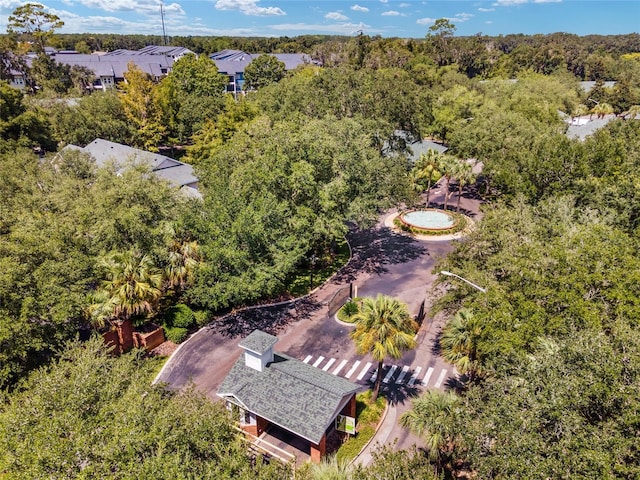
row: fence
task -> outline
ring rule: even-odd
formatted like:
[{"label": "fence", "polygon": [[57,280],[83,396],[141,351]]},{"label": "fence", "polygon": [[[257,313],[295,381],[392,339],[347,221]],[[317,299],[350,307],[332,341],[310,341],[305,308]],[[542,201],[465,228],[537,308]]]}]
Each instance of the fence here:
[{"label": "fence", "polygon": [[328,310],[329,316],[334,315],[346,302],[350,298],[352,294],[352,284],[350,284],[340,288],[328,302]]}]

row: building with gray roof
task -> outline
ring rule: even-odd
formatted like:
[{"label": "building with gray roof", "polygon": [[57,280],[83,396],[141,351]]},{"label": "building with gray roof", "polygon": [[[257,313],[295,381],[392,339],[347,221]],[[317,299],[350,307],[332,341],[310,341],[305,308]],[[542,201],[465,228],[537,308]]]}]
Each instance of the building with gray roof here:
[{"label": "building with gray roof", "polygon": [[88,154],[93,158],[99,168],[113,163],[118,171],[122,171],[131,163],[144,164],[159,178],[178,188],[187,196],[201,198],[201,194],[198,191],[198,179],[195,175],[192,166],[163,155],[142,150],[101,139],[96,139],[83,148],[73,145],[69,145],[64,149],[78,150]]},{"label": "building with gray roof", "polygon": [[[242,92],[244,83],[244,72],[247,65],[263,54],[251,54],[238,50],[226,49],[221,51],[214,53],[209,56],[215,63],[220,73],[228,76],[227,92],[237,94]],[[267,54],[273,56],[285,64],[285,71],[293,70],[301,65],[314,63],[309,55],[303,54]]]},{"label": "building with gray roof", "polygon": [[240,428],[257,437],[274,425],[308,442],[312,460],[319,461],[326,453],[326,437],[335,430],[335,420],[339,414],[355,417],[355,395],[360,386],[345,379],[331,374],[293,358],[273,351],[278,337],[256,330],[238,344],[244,351],[218,389],[217,395],[224,399],[228,406],[236,406],[239,410]]}]

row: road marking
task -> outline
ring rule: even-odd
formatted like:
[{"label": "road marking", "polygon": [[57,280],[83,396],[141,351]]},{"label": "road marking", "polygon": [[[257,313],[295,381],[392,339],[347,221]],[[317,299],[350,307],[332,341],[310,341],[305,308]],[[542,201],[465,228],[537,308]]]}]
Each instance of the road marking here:
[{"label": "road marking", "polygon": [[327,363],[322,369],[324,372],[328,371],[331,366],[335,363],[336,359],[335,358],[331,358]]},{"label": "road marking", "polygon": [[441,385],[446,376],[448,370],[444,369],[439,376],[436,382],[435,387],[436,388],[440,388]]},{"label": "road marking", "polygon": [[358,360],[354,364],[344,377],[349,378],[350,378],[352,374],[353,374],[360,364],[362,362]]},{"label": "road marking", "polygon": [[413,386],[417,379],[422,369],[419,365],[415,370],[408,383],[409,386]]},{"label": "road marking", "polygon": [[433,373],[434,369],[433,367],[429,367],[424,378],[423,377],[422,384],[426,386],[427,386],[430,379]]},{"label": "road marking", "polygon": [[404,378],[408,372],[410,367],[406,365],[402,368],[401,372],[395,382],[399,384],[402,383]]},{"label": "road marking", "polygon": [[309,363],[309,362],[313,357],[312,355],[308,355],[303,361],[303,363]]},{"label": "road marking", "polygon": [[387,374],[383,379],[383,383],[387,384],[395,372],[397,368],[397,366],[396,365],[392,365]]},{"label": "road marking", "polygon": [[319,367],[317,366],[323,361],[325,357],[321,356],[314,362],[313,366],[315,367]]},{"label": "road marking", "polygon": [[334,375],[338,375],[339,373],[342,369],[347,363],[347,360],[342,360],[342,361],[338,366],[332,373]]},{"label": "road marking", "polygon": [[362,379],[368,371],[372,364],[373,363],[368,362],[357,377],[357,380],[362,380]]},{"label": "road marking", "polygon": [[[376,381],[378,373],[378,370],[377,367],[374,371],[373,375],[369,378],[369,381],[374,382]],[[384,366],[383,369],[384,371]]]}]

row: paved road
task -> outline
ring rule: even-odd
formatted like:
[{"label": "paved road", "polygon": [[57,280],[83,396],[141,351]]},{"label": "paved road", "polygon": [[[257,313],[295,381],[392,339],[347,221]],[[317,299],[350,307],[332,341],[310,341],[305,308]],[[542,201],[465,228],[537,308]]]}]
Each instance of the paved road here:
[{"label": "paved road", "polygon": [[[407,303],[412,314],[417,314],[422,300],[429,307],[429,294],[436,276],[431,273],[437,261],[454,248],[451,242],[435,241],[421,241],[392,231],[384,225],[384,216],[376,228],[366,231],[352,232],[350,239],[353,250],[353,260],[332,280],[306,299],[290,304],[241,312],[214,323],[198,332],[177,350],[157,379],[174,388],[181,388],[192,383],[212,399],[217,399],[216,390],[240,354],[238,342],[257,327],[280,337],[275,349],[320,368],[366,386],[371,384],[375,365],[371,357],[358,355],[348,334],[353,327],[344,325],[328,315],[327,301],[340,289],[352,282],[358,286],[358,296],[372,296],[382,293],[394,296]],[[418,347],[399,360],[389,362],[384,374],[384,394],[396,405],[392,412],[398,417],[410,407],[410,399],[426,388],[443,388],[453,380],[454,370],[435,353],[434,340],[441,326],[427,317],[418,334]],[[421,445],[421,440],[399,427],[395,421],[385,434],[383,441],[390,442],[397,438],[397,448],[407,448],[414,444]],[[471,216],[477,216],[479,203],[477,199],[470,195],[461,202],[462,209]],[[442,187],[436,185],[431,194],[432,204],[441,204],[444,200]],[[449,204],[456,201],[455,194]]]}]

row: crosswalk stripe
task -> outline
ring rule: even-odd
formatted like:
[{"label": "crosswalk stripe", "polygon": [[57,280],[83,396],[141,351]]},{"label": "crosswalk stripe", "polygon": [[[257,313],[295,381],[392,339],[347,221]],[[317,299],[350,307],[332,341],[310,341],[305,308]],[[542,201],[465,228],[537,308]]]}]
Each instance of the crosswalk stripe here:
[{"label": "crosswalk stripe", "polygon": [[436,382],[435,387],[435,388],[439,388],[441,385],[446,376],[448,370],[444,369],[439,376]]},{"label": "crosswalk stripe", "polygon": [[396,378],[396,383],[400,384],[401,383],[408,372],[410,367],[406,365],[402,367],[402,369],[397,379]]},{"label": "crosswalk stripe", "polygon": [[346,378],[350,378],[352,374],[353,374],[360,364],[362,362],[359,360],[357,360],[350,369],[345,376]]},{"label": "crosswalk stripe", "polygon": [[415,370],[408,383],[409,386],[413,386],[417,379],[422,369],[419,365]]},{"label": "crosswalk stripe", "polygon": [[303,361],[303,363],[309,363],[309,362],[313,357],[312,355],[308,355]]},{"label": "crosswalk stripe", "polygon": [[387,384],[388,383],[395,372],[397,368],[397,366],[396,365],[392,365],[387,374],[383,379],[383,383]]},{"label": "crosswalk stripe", "polygon": [[427,386],[430,379],[433,373],[434,369],[433,367],[429,367],[426,373],[424,379],[423,377],[422,384],[426,386]]},{"label": "crosswalk stripe", "polygon": [[321,356],[314,362],[313,366],[315,367],[319,367],[317,366],[323,361],[325,357]]},{"label": "crosswalk stripe", "polygon": [[368,362],[357,377],[357,380],[362,380],[362,379],[368,371],[372,364],[371,362]]},{"label": "crosswalk stripe", "polygon": [[334,375],[338,375],[339,373],[342,369],[347,363],[347,360],[342,360],[340,364],[338,366],[332,373]]},{"label": "crosswalk stripe", "polygon": [[329,370],[329,369],[333,364],[336,360],[335,358],[331,358],[327,363],[322,369],[325,372]]}]

